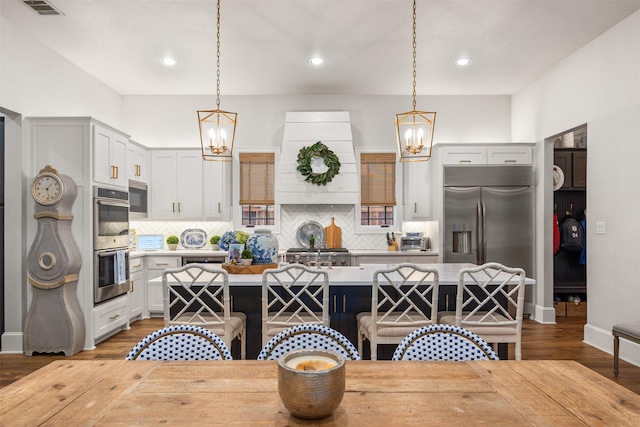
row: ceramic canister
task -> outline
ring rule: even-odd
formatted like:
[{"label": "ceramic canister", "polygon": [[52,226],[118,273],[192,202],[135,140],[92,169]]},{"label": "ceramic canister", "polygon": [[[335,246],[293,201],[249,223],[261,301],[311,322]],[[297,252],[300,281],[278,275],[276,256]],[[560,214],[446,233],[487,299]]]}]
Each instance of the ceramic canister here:
[{"label": "ceramic canister", "polygon": [[278,255],[279,243],[277,238],[271,234],[270,230],[258,229],[249,238],[247,242],[247,248],[252,251],[254,257],[252,262],[255,264],[265,264],[276,263],[278,262],[277,255]]}]

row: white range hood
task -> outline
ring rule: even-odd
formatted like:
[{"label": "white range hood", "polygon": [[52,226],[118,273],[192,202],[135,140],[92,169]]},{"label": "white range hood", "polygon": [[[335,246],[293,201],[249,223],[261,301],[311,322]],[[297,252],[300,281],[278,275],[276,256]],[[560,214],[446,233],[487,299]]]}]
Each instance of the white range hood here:
[{"label": "white range hood", "polygon": [[[349,111],[336,111],[334,112],[287,112],[283,139],[277,172],[276,203],[281,204],[357,204],[359,199],[359,182],[352,138]],[[319,140],[336,154],[341,164],[339,172],[330,183],[320,186],[305,181],[305,177],[297,171],[297,157],[301,148],[312,145]]]}]

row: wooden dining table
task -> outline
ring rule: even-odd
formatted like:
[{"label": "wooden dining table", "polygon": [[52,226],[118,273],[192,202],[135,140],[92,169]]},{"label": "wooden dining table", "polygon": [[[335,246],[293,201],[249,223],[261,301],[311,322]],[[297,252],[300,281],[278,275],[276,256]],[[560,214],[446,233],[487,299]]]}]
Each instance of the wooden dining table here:
[{"label": "wooden dining table", "polygon": [[478,425],[505,426],[549,425],[566,426],[602,425],[611,426],[640,425],[640,396],[574,361],[481,361],[459,362],[375,361],[346,361],[346,389],[340,405],[329,418],[313,421],[292,417],[282,403],[278,394],[277,361],[102,361],[62,360],[54,362],[0,390],[0,426],[146,426],[237,425],[286,426],[309,425],[342,426]]}]

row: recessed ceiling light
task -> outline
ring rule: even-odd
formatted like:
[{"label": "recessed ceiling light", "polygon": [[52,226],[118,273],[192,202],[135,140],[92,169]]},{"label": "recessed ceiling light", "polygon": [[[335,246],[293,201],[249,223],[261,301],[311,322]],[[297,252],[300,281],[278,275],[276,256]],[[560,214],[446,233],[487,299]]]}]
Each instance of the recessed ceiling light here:
[{"label": "recessed ceiling light", "polygon": [[471,59],[467,58],[461,58],[456,61],[457,66],[458,65],[461,66],[465,66],[469,65],[472,61]]},{"label": "recessed ceiling light", "polygon": [[177,62],[174,58],[166,57],[161,59],[161,63],[167,66],[173,66],[177,64]]},{"label": "recessed ceiling light", "polygon": [[321,65],[325,63],[325,61],[323,58],[319,57],[314,57],[309,59],[309,63],[313,64],[314,65]]}]

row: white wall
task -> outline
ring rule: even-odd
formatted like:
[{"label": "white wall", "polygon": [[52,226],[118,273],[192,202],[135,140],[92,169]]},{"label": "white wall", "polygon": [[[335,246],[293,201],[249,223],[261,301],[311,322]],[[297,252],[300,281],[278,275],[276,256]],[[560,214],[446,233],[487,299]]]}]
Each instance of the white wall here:
[{"label": "white wall", "polygon": [[37,41],[0,15],[0,106],[18,113],[24,117],[31,116],[91,116],[116,128],[121,127],[121,96],[116,92],[47,47]]},{"label": "white wall", "polygon": [[[587,205],[588,216],[587,237],[587,273],[588,323],[585,327],[585,342],[608,351],[612,352],[611,326],[619,321],[639,320],[640,285],[636,269],[640,253],[638,242],[640,234],[635,224],[640,207],[640,198],[637,186],[640,178],[640,82],[640,11],[615,27],[565,60],[528,87],[513,96],[512,121],[514,141],[537,141],[584,123],[588,124]],[[640,366],[640,347],[623,342],[621,346],[621,357]],[[595,222],[605,222],[607,234],[595,234]],[[550,257],[544,260],[548,269],[553,267]],[[547,236],[547,246],[551,247],[551,236]],[[552,206],[547,211],[550,220]]]},{"label": "white wall", "polygon": [[[227,96],[221,95],[221,109],[238,113],[236,147],[245,148],[265,146],[278,147],[282,144],[286,111],[349,111],[351,118],[354,146],[395,147],[394,115],[412,109],[410,96],[344,96],[334,95],[298,96]],[[196,110],[215,109],[215,96],[123,96],[123,131],[131,135],[133,140],[150,147],[200,147]],[[417,98],[417,108],[437,112],[434,143],[487,142],[510,142],[511,135],[510,118],[510,96],[426,96]]]}]

